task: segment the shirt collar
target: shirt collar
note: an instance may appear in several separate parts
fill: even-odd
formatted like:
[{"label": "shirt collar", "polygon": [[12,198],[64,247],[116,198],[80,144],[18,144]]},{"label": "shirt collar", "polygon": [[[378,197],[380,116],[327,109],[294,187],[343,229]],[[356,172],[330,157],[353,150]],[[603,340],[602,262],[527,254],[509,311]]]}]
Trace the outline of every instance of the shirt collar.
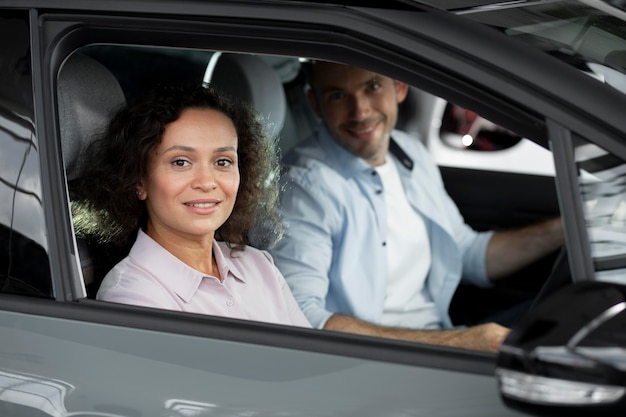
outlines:
[{"label": "shirt collar", "polygon": [[213,251],[216,261],[218,269],[222,277],[227,277],[231,275],[235,278],[245,283],[246,281],[244,276],[233,261],[232,259],[242,255],[243,251],[234,251],[224,242],[220,242],[213,240]]},{"label": "shirt collar", "polygon": [[396,140],[392,137],[390,137],[389,152],[390,153],[397,158],[396,159],[409,171],[412,171],[414,164],[413,160],[409,157],[407,153],[402,149]]},{"label": "shirt collar", "polygon": [[[319,127],[317,135],[319,143],[322,149],[328,149],[327,156],[329,162],[337,172],[346,178],[353,177],[362,172],[371,172],[372,168],[366,161],[361,158],[355,158],[354,155],[337,143],[332,137],[326,126],[323,124]],[[390,140],[389,153],[395,157],[404,167],[410,171],[413,169],[414,162],[393,138],[393,135]]]},{"label": "shirt collar", "polygon": [[[129,254],[133,260],[163,284],[173,291],[186,302],[190,302],[198,289],[203,279],[215,279],[189,266],[173,255],[140,229],[136,241]],[[243,275],[233,263],[230,256],[226,256],[224,251],[230,251],[226,244],[213,240],[213,251],[218,269],[224,281],[232,277],[246,283]]]}]

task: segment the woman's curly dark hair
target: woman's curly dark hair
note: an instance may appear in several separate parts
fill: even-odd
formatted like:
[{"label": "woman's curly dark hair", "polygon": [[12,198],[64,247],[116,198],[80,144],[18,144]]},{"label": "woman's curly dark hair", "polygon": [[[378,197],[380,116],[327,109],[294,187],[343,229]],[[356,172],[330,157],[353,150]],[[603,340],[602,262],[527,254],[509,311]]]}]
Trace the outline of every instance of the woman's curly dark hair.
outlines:
[{"label": "woman's curly dark hair", "polygon": [[282,235],[282,228],[275,211],[278,196],[279,158],[275,141],[264,133],[260,116],[248,106],[219,94],[207,84],[187,85],[162,85],[152,90],[117,113],[102,136],[98,138],[89,146],[80,162],[80,177],[72,187],[74,226],[78,235],[102,243],[112,243],[119,246],[129,246],[134,240],[138,228],[146,226],[147,214],[145,202],[136,197],[137,184],[147,175],[149,163],[153,152],[160,143],[166,126],[179,118],[184,110],[194,108],[217,110],[231,119],[237,132],[240,185],[233,211],[229,218],[216,232],[216,239],[227,242],[231,248],[241,250],[245,245],[252,244],[266,248],[271,247]]}]

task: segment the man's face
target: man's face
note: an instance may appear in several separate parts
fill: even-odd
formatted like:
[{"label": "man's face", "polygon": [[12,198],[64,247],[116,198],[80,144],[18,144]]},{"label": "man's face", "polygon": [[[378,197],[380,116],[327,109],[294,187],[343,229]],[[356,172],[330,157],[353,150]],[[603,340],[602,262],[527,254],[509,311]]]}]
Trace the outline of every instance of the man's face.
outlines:
[{"label": "man's face", "polygon": [[397,121],[398,104],[404,100],[408,89],[407,85],[364,69],[334,63],[318,62],[312,66],[312,89],[308,95],[314,110],[324,121],[335,141],[355,155],[361,157],[374,167],[384,163],[389,144],[390,133]]}]

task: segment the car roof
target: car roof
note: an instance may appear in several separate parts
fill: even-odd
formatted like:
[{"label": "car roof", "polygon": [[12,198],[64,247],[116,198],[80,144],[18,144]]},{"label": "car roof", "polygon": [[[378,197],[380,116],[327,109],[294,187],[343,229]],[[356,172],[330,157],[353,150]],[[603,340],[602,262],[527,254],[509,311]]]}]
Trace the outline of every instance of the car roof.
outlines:
[{"label": "car roof", "polygon": [[507,5],[529,3],[525,0],[515,1],[485,0],[412,0],[412,3],[415,3],[423,5],[427,5],[431,7],[443,10],[450,11],[464,10],[489,6],[507,4]]}]

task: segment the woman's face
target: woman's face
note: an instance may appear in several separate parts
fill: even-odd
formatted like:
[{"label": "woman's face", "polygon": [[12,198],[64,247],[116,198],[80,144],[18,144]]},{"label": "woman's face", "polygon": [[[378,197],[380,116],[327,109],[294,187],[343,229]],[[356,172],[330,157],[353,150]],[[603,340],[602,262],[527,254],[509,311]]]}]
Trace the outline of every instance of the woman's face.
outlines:
[{"label": "woman's face", "polygon": [[156,240],[179,238],[198,240],[206,238],[213,239],[214,233],[229,217],[233,209],[240,181],[237,156],[237,134],[232,121],[223,113],[209,109],[186,109],[177,120],[167,125],[160,144],[155,148],[149,163],[147,178],[144,178],[138,188],[139,198],[146,201],[148,217],[147,233]]}]

